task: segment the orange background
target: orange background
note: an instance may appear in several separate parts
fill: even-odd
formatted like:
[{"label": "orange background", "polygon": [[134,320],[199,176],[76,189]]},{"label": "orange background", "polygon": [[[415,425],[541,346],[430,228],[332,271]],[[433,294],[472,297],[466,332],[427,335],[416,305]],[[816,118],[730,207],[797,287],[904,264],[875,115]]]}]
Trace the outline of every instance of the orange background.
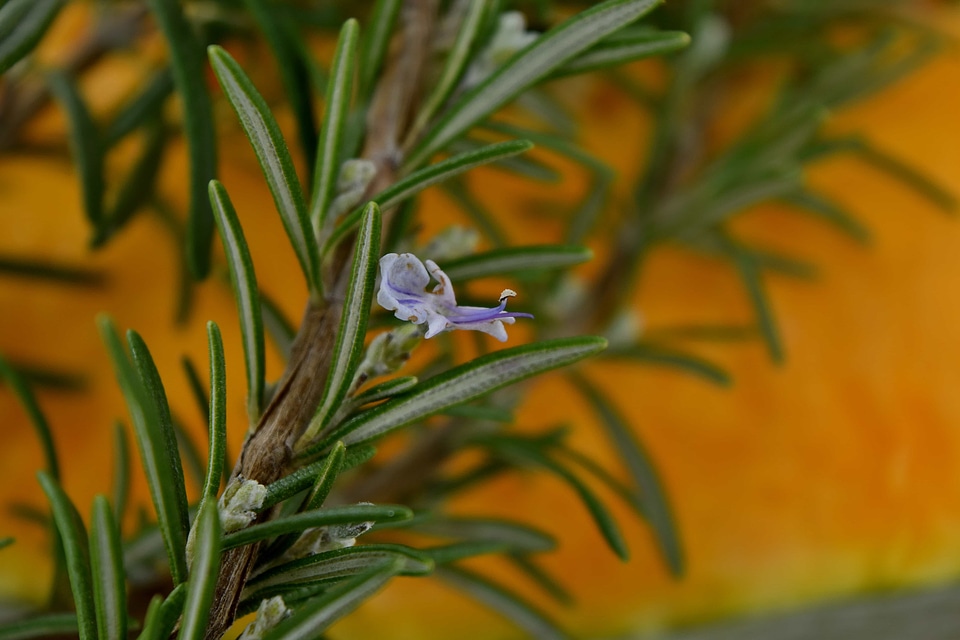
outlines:
[{"label": "orange background", "polygon": [[[617,364],[589,365],[584,372],[603,386],[632,420],[662,472],[688,553],[688,575],[678,582],[666,574],[645,527],[623,509],[615,509],[628,537],[633,560],[621,565],[606,548],[574,496],[552,478],[516,474],[468,495],[451,507],[460,513],[498,513],[529,520],[558,535],[561,551],[543,560],[577,596],[579,607],[557,614],[576,630],[596,634],[751,611],[777,609],[838,595],[955,579],[960,571],[960,355],[960,306],[952,288],[960,281],[960,224],[885,175],[845,157],[822,163],[808,174],[811,182],[859,216],[874,233],[867,249],[808,218],[770,205],[747,213],[735,225],[741,235],[816,263],[822,272],[815,283],[774,276],[767,280],[788,355],[784,366],[771,365],[760,342],[696,343],[688,347],[724,366],[736,379],[732,389],[720,389],[679,373]],[[89,379],[86,393],[40,393],[61,452],[65,486],[84,512],[93,494],[109,490],[112,420],[126,415],[92,319],[102,310],[142,334],[153,351],[176,413],[199,435],[200,421],[178,363],[183,352],[206,365],[204,321],[215,319],[225,334],[233,453],[245,429],[241,348],[231,295],[221,272],[197,288],[190,324],[173,326],[177,260],[172,240],[155,217],[141,215],[103,251],[89,253],[76,178],[66,161],[5,155],[0,156],[0,253],[53,258],[104,270],[109,280],[102,290],[84,290],[8,278],[0,280],[0,350],[5,356],[82,372]],[[881,96],[833,115],[828,125],[834,131],[865,131],[878,146],[915,165],[955,193],[960,193],[960,142],[958,134],[960,55],[952,49]],[[750,308],[734,273],[720,262],[665,248],[651,259],[633,303],[651,331],[677,324],[750,323]],[[303,283],[254,160],[227,111],[220,111],[222,179],[238,207],[262,286],[296,319],[304,302]],[[516,633],[492,614],[426,580],[400,579],[341,626],[345,636],[406,638],[509,635]],[[584,145],[628,176],[635,170],[647,126],[634,106],[608,88],[582,84]],[[0,389],[1,459],[0,503],[44,504],[33,474],[42,464],[38,446],[20,408],[6,388]],[[562,381],[555,379],[532,385],[519,417],[524,428],[576,422],[574,441],[584,452],[613,462],[588,410]],[[36,527],[2,516],[0,534],[17,536],[16,546],[0,551],[0,596],[39,601],[45,592],[46,539]],[[474,190],[502,216],[514,242],[547,242],[536,218],[518,218],[530,190],[499,171],[475,174]],[[108,94],[142,71],[145,62],[131,55],[92,75],[83,88],[90,95]],[[766,83],[746,84],[715,136],[722,139],[767,93]],[[178,146],[164,168],[164,193],[183,208],[184,157]],[[450,202],[430,192],[421,210],[429,231],[458,218]],[[34,135],[59,135],[59,118],[52,109]],[[280,364],[268,347],[270,377],[279,374]],[[495,562],[482,565],[495,575],[511,575]],[[521,578],[510,584],[539,600]],[[135,495],[145,496],[143,480],[135,473]],[[393,630],[384,634],[381,621],[389,616]],[[960,35],[956,9],[949,24]]]}]

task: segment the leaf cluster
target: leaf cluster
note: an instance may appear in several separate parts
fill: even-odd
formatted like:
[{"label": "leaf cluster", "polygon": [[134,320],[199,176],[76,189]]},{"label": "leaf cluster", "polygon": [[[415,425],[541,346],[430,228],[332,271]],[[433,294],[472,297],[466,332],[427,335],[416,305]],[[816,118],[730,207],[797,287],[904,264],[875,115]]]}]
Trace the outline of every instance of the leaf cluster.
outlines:
[{"label": "leaf cluster", "polygon": [[[451,517],[443,508],[457,494],[501,474],[529,470],[554,476],[578,497],[612,552],[626,560],[630,551],[605,498],[614,495],[649,526],[666,567],[678,577],[686,570],[681,533],[654,461],[608,394],[580,372],[566,379],[591,409],[621,464],[613,470],[571,447],[566,424],[520,435],[509,428],[519,399],[517,383],[605,352],[607,338],[575,335],[595,330],[612,338],[627,296],[651,249],[673,242],[722,258],[737,270],[757,312],[757,327],[775,361],[784,357],[773,311],[764,291],[764,274],[808,275],[806,263],[740,241],[729,231],[729,219],[761,201],[782,200],[862,241],[867,231],[851,214],[804,184],[806,166],[834,152],[856,153],[948,209],[954,200],[911,168],[859,138],[829,138],[821,129],[825,112],[884,87],[924,60],[937,37],[841,1],[815,11],[804,3],[764,3],[742,16],[742,4],[704,1],[677,3],[653,13],[656,0],[606,0],[556,21],[552,2],[530,13],[550,27],[477,79],[476,72],[497,34],[504,2],[447,2],[440,20],[451,32],[444,45],[426,56],[431,87],[412,99],[386,160],[363,155],[383,123],[377,93],[390,77],[389,42],[404,30],[400,0],[376,0],[359,22],[342,6],[321,10],[263,0],[215,1],[210,15],[188,15],[177,0],[148,0],[142,8],[168,44],[169,58],[107,122],[95,122],[71,72],[47,72],[47,87],[69,116],[71,145],[94,247],[108,242],[143,208],[160,212],[182,242],[183,263],[195,279],[209,274],[214,229],[221,240],[242,334],[248,434],[262,428],[288,377],[298,375],[304,330],[285,318],[259,284],[237,210],[218,174],[213,105],[219,98],[229,103],[259,162],[301,272],[311,310],[325,310],[336,320],[312,416],[289,442],[290,464],[263,484],[263,501],[251,509],[251,524],[233,531],[224,528],[225,492],[242,480],[227,470],[226,358],[217,324],[208,323],[209,386],[188,359],[184,367],[209,429],[206,461],[176,422],[148,346],[135,331],[121,338],[109,317],[98,321],[128,412],[154,510],[125,538],[131,465],[125,428],[118,426],[112,495],[95,498],[88,527],[61,486],[54,438],[21,367],[0,360],[0,375],[21,400],[42,443],[47,467],[38,477],[50,504],[58,582],[69,587],[75,613],[47,613],[0,630],[0,637],[38,637],[55,632],[95,637],[206,637],[210,632],[225,555],[244,548],[257,550],[233,615],[265,611],[278,595],[288,610],[262,637],[315,637],[397,576],[435,576],[502,613],[536,638],[563,637],[556,622],[508,588],[461,565],[466,558],[497,553],[561,605],[571,598],[534,558],[555,548],[553,536],[518,520]],[[441,335],[438,357],[398,377],[364,368],[373,331],[399,323],[372,309],[380,255],[414,246],[416,197],[439,184],[480,230],[489,249],[452,256],[444,270],[459,288],[479,278],[506,277],[543,294],[529,303],[537,318],[530,343],[465,358],[461,344]],[[623,217],[610,216],[614,171],[579,148],[563,105],[561,78],[588,72],[600,72],[649,110],[657,125]],[[588,177],[591,189],[563,216],[563,244],[514,246],[469,186],[468,171],[490,165],[541,182],[557,177],[551,165],[525,154],[535,145],[578,166]],[[765,56],[785,56],[791,64],[780,98],[731,146],[710,152],[688,143],[702,133],[706,98],[746,64]],[[0,5],[0,71],[18,71],[63,3],[8,1]],[[292,151],[267,98],[229,52],[239,36],[261,36],[277,62],[283,92],[293,111],[297,144]],[[641,338],[635,333],[615,339],[603,355],[645,365],[675,367],[721,386],[732,382],[724,370],[656,336]],[[163,148],[181,134],[190,150],[186,223],[155,193]],[[593,257],[584,244],[593,233],[613,237],[596,292],[578,297],[571,270]],[[143,137],[141,153],[111,200],[106,195],[105,154],[136,131]],[[639,85],[615,67],[653,56],[669,56],[667,86],[656,90]],[[97,275],[47,264],[0,261],[0,271],[92,283]],[[374,179],[351,201],[338,182],[347,163],[360,158],[379,161]],[[131,612],[128,594],[167,575],[172,587],[141,612]],[[312,34],[339,27],[333,60],[325,69],[307,45]],[[271,384],[264,367],[267,335],[287,358],[289,375]],[[864,42],[852,52],[823,35],[837,23],[861,28]],[[383,461],[375,444],[402,429],[411,435],[403,455]],[[175,96],[183,103],[182,122],[169,123],[162,105]],[[509,105],[537,123],[520,126],[500,114]],[[904,31],[916,45],[906,56],[892,53]],[[224,97],[215,98],[204,78],[208,63]],[[443,463],[460,456],[474,462],[450,474]],[[188,465],[203,485],[187,487],[183,466]],[[372,542],[352,545],[369,528]]]}]

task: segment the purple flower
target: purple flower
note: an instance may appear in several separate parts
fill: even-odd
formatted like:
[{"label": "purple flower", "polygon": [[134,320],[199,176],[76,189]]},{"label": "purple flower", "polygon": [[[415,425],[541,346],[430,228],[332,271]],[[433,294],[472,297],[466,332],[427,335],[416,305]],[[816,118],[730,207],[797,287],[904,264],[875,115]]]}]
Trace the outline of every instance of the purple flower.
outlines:
[{"label": "purple flower", "polygon": [[[503,342],[508,338],[503,324],[513,324],[517,317],[533,318],[532,314],[505,312],[507,298],[515,296],[515,292],[509,289],[502,291],[498,307],[488,308],[457,305],[454,290],[448,277],[432,260],[426,260],[426,267],[415,255],[407,253],[401,254],[390,253],[380,258],[381,282],[377,297],[378,303],[386,309],[395,311],[396,318],[418,324],[427,323],[426,339],[446,330],[460,329],[482,331]],[[432,277],[438,283],[431,293],[425,290]]]}]

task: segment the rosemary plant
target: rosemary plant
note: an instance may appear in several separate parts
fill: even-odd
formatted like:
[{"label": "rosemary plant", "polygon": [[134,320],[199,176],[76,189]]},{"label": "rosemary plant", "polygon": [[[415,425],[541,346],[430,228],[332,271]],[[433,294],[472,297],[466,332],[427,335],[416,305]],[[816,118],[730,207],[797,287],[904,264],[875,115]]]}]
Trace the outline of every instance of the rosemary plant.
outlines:
[{"label": "rosemary plant", "polygon": [[[654,13],[658,0],[609,0],[586,7],[519,3],[532,19],[501,1],[381,0],[316,7],[298,2],[136,0],[106,4],[83,55],[40,77],[29,56],[65,4],[62,0],[7,0],[0,4],[0,70],[6,74],[0,149],[17,153],[19,131],[50,95],[65,109],[93,247],[109,243],[134,216],[153,210],[181,241],[184,268],[182,318],[188,311],[190,283],[211,273],[211,245],[219,236],[237,305],[244,353],[225,354],[217,324],[209,322],[209,387],[189,362],[187,372],[208,418],[209,442],[198,499],[188,501],[182,464],[199,456],[184,447],[147,343],[132,329],[122,336],[108,316],[97,321],[127,406],[155,513],[136,532],[123,532],[130,470],[124,429],[117,429],[118,454],[112,498],[96,497],[87,525],[61,486],[54,438],[30,387],[64,380],[0,360],[0,373],[23,403],[43,445],[47,466],[38,476],[51,505],[56,568],[50,610],[0,629],[0,638],[77,634],[82,638],[219,638],[243,615],[257,613],[242,638],[314,638],[396,576],[435,576],[496,609],[537,639],[564,636],[555,622],[508,588],[459,565],[464,558],[499,553],[562,601],[564,590],[533,561],[555,546],[551,535],[519,520],[450,517],[443,505],[461,490],[519,467],[556,475],[578,494],[611,552],[626,560],[628,551],[618,525],[584,476],[606,485],[648,524],[667,567],[681,577],[685,562],[681,537],[653,462],[603,390],[580,373],[567,375],[597,414],[626,471],[609,470],[569,446],[566,428],[522,435],[510,429],[521,381],[594,355],[676,367],[721,385],[730,382],[725,371],[654,336],[641,336],[624,305],[649,253],[663,243],[677,243],[727,259],[737,268],[756,308],[757,325],[774,361],[784,356],[763,283],[764,273],[805,274],[806,264],[739,241],[727,228],[728,219],[755,203],[780,198],[860,239],[867,233],[854,218],[804,184],[803,167],[832,152],[853,152],[904,180],[946,208],[953,199],[908,167],[857,138],[830,138],[821,131],[824,111],[883,87],[923,60],[937,37],[908,21],[868,11],[852,0],[814,9],[805,3],[674,2]],[[297,327],[262,292],[230,192],[218,179],[213,103],[228,101],[255,153],[301,271],[309,302]],[[553,170],[524,155],[534,144],[567,158],[589,175],[592,187],[567,218],[563,244],[507,246],[502,230],[460,177],[473,168],[494,164],[537,181]],[[641,176],[619,176],[579,147],[563,111],[560,77],[600,73],[647,108],[656,125]],[[740,140],[716,152],[702,143],[714,95],[746,64],[771,55],[788,60],[781,97]],[[162,32],[170,57],[107,122],[94,118],[76,81],[90,64],[150,28]],[[290,145],[266,97],[229,52],[238,35],[261,37],[273,54],[295,127]],[[492,249],[475,252],[476,235],[462,230],[415,244],[416,197],[438,183],[463,207]],[[189,209],[184,217],[156,195],[164,147],[180,135],[189,148]],[[505,308],[517,293],[507,288],[495,303],[462,305],[467,281],[494,276],[517,278],[521,312]],[[118,186],[107,188],[106,153],[136,131],[144,135],[141,155]],[[483,338],[480,357],[464,360],[448,332],[477,332],[505,342],[512,325],[525,325],[530,343],[495,349]],[[44,263],[2,260],[2,272],[88,283],[97,275]],[[568,270],[590,259],[587,238],[611,239],[596,285],[587,294]],[[242,359],[246,370],[246,418],[226,414],[226,362]],[[665,87],[641,86],[618,66],[653,56],[667,56]],[[288,356],[279,380],[265,379],[266,335]],[[834,44],[824,31],[837,24],[851,27],[865,42],[854,50]],[[381,460],[377,442],[402,428],[412,432],[400,453]],[[332,28],[340,31],[327,66],[312,53],[311,42]],[[444,463],[469,450],[481,461],[456,477],[441,472]],[[416,368],[406,362],[427,341],[439,342],[439,356]],[[226,459],[226,430],[247,429],[238,459]],[[636,180],[630,200],[611,203],[614,180]],[[443,544],[412,546],[398,542],[403,532],[441,537]],[[182,121],[172,123],[162,107],[175,96],[182,105]],[[211,68],[220,92],[205,79]]]}]

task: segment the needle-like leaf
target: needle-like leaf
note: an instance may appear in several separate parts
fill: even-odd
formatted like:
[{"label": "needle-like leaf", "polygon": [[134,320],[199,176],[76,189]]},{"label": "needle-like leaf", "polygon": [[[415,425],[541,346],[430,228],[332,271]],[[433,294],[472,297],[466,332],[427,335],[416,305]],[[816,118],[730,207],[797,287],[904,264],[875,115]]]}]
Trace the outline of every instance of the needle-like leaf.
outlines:
[{"label": "needle-like leaf", "polygon": [[649,57],[673,53],[686,47],[690,42],[690,36],[684,32],[672,31],[659,31],[644,29],[628,33],[626,29],[602,41],[582,55],[572,60],[552,74],[553,78],[584,73],[619,65]]},{"label": "needle-like leaf", "polygon": [[338,524],[353,524],[370,521],[377,522],[390,522],[410,519],[414,513],[406,507],[395,505],[354,505],[354,506],[319,509],[252,525],[246,528],[224,536],[223,549],[229,549],[287,533],[302,532],[309,528]]},{"label": "needle-like leaf", "polygon": [[473,598],[483,603],[510,620],[538,640],[561,640],[567,637],[552,620],[514,593],[499,585],[473,572],[449,566],[437,567],[436,575],[454,587],[463,591]]},{"label": "needle-like leaf", "polygon": [[299,42],[300,36],[294,25],[290,24],[279,7],[272,6],[271,0],[244,0],[245,5],[258,25],[263,36],[269,45],[275,58],[282,83],[296,121],[299,142],[308,165],[312,164],[317,142],[317,125],[315,119],[309,64],[301,55]]},{"label": "needle-like leaf", "polygon": [[96,609],[96,615],[100,640],[127,640],[127,606],[126,589],[120,533],[119,527],[106,497],[98,496],[94,499],[91,523],[90,552]]},{"label": "needle-like leaf", "polygon": [[25,410],[41,444],[44,454],[46,470],[54,480],[59,480],[59,463],[55,446],[49,425],[32,391],[19,372],[10,365],[4,358],[0,357],[0,376],[11,388]]},{"label": "needle-like leaf", "polygon": [[254,425],[259,419],[264,398],[265,356],[262,315],[255,273],[241,225],[225,188],[217,181],[210,181],[209,193],[228,264],[238,307],[246,367],[248,396],[247,403],[249,422]]},{"label": "needle-like leaf", "polygon": [[426,135],[406,160],[406,167],[417,167],[424,163],[435,153],[441,150],[457,137],[532,86],[546,78],[552,73],[611,34],[641,17],[659,4],[659,0],[608,0],[592,7],[557,26],[541,36],[528,46],[516,54],[494,73],[458,100]]},{"label": "needle-like leaf", "polygon": [[78,622],[76,613],[52,613],[5,624],[0,629],[0,640],[23,640],[42,639],[61,636],[76,636],[79,632]]},{"label": "needle-like leaf", "polygon": [[[186,577],[185,548],[188,524],[185,493],[179,459],[171,425],[161,417],[158,405],[158,394],[152,394],[148,389],[149,380],[143,380],[131,362],[111,320],[102,315],[98,320],[102,338],[106,344],[132,420],[143,464],[175,584],[182,582]],[[140,355],[139,366],[145,373],[147,368],[143,350],[138,349]],[[135,338],[130,342],[137,343],[141,342]]]},{"label": "needle-like leaf", "polygon": [[212,213],[206,191],[208,182],[216,177],[217,163],[216,131],[211,103],[205,80],[205,69],[202,45],[196,38],[195,31],[185,15],[180,0],[149,0],[149,4],[170,49],[170,60],[175,86],[183,103],[182,112],[190,163],[189,214],[186,237],[188,265],[195,278],[205,277],[209,270],[213,226]]},{"label": "needle-like leaf", "polygon": [[541,342],[502,350],[478,358],[425,381],[409,392],[350,419],[331,433],[320,446],[342,439],[347,445],[365,442],[381,436],[387,432],[420,420],[450,407],[464,403],[503,387],[546,371],[565,366],[601,351],[606,347],[606,339],[595,337],[578,337]]},{"label": "needle-like leaf", "polygon": [[645,513],[666,561],[674,575],[683,575],[685,568],[684,553],[674,517],[660,480],[651,459],[633,433],[629,425],[607,399],[584,377],[576,375],[572,377],[575,385],[589,402],[600,418],[613,446],[623,460],[635,485],[639,490]]},{"label": "needle-like leaf", "polygon": [[0,6],[0,74],[5,73],[12,65],[25,56],[34,48],[43,36],[64,4],[65,0],[9,0]]},{"label": "needle-like leaf", "polygon": [[372,201],[365,208],[353,255],[352,268],[334,347],[332,361],[327,375],[325,387],[315,414],[300,440],[300,446],[308,443],[322,431],[346,397],[363,354],[366,331],[377,273],[377,262],[380,256],[381,217],[379,208]]},{"label": "needle-like leaf", "polygon": [[208,49],[209,58],[219,82],[234,109],[259,161],[289,239],[299,262],[308,286],[314,295],[319,295],[322,289],[316,240],[309,218],[303,192],[289,151],[279,127],[266,102],[237,62],[222,48],[212,45]]},{"label": "needle-like leaf", "polygon": [[330,76],[327,86],[324,118],[317,149],[310,216],[314,231],[318,236],[327,225],[328,207],[333,197],[341,163],[340,152],[342,144],[343,132],[352,96],[353,82],[355,74],[356,48],[358,33],[358,23],[354,20],[348,20],[342,27],[331,67]]},{"label": "needle-like leaf", "polygon": [[66,566],[76,609],[78,630],[81,640],[94,640],[97,636],[96,608],[87,533],[79,514],[67,495],[60,486],[59,482],[46,472],[40,471],[37,477],[51,505],[55,524],[59,533],[66,559]]},{"label": "needle-like leaf", "polygon": [[318,637],[333,622],[354,609],[364,600],[377,591],[402,570],[403,560],[396,560],[337,584],[320,596],[308,601],[299,607],[295,614],[264,635],[264,640],[311,640]]},{"label": "needle-like leaf", "polygon": [[80,177],[84,211],[94,230],[97,236],[104,221],[103,204],[105,186],[104,179],[104,162],[103,147],[98,128],[74,81],[62,71],[52,71],[47,76],[48,86],[51,92],[65,110],[70,126],[70,145],[73,158]]},{"label": "needle-like leaf", "polygon": [[359,80],[361,99],[365,101],[369,95],[376,77],[389,46],[391,32],[401,5],[401,0],[376,0],[370,15],[369,25],[365,27],[360,49]]},{"label": "needle-like leaf", "polygon": [[226,369],[223,344],[219,328],[214,322],[210,321],[207,326],[210,367],[211,389],[209,405],[209,448],[206,472],[201,501],[215,500],[222,476],[225,457],[227,416],[226,411]]},{"label": "needle-like leaf", "polygon": [[199,640],[203,638],[213,599],[220,563],[221,537],[219,509],[215,501],[210,500],[204,502],[197,517],[197,528],[193,548],[193,560],[189,579],[187,583],[181,628],[179,638],[186,640]]},{"label": "needle-like leaf", "polygon": [[[516,140],[493,144],[474,150],[459,154],[414,172],[398,181],[374,197],[375,201],[383,212],[403,202],[429,187],[459,175],[474,168],[522,153],[533,147],[528,141]],[[348,215],[337,227],[323,246],[322,252],[324,256],[359,223],[364,210],[360,208]]]},{"label": "needle-like leaf", "polygon": [[587,247],[556,245],[533,246],[501,248],[460,258],[443,264],[444,271],[452,280],[461,282],[473,279],[491,276],[524,274],[531,271],[566,268],[589,261],[594,255]]}]

